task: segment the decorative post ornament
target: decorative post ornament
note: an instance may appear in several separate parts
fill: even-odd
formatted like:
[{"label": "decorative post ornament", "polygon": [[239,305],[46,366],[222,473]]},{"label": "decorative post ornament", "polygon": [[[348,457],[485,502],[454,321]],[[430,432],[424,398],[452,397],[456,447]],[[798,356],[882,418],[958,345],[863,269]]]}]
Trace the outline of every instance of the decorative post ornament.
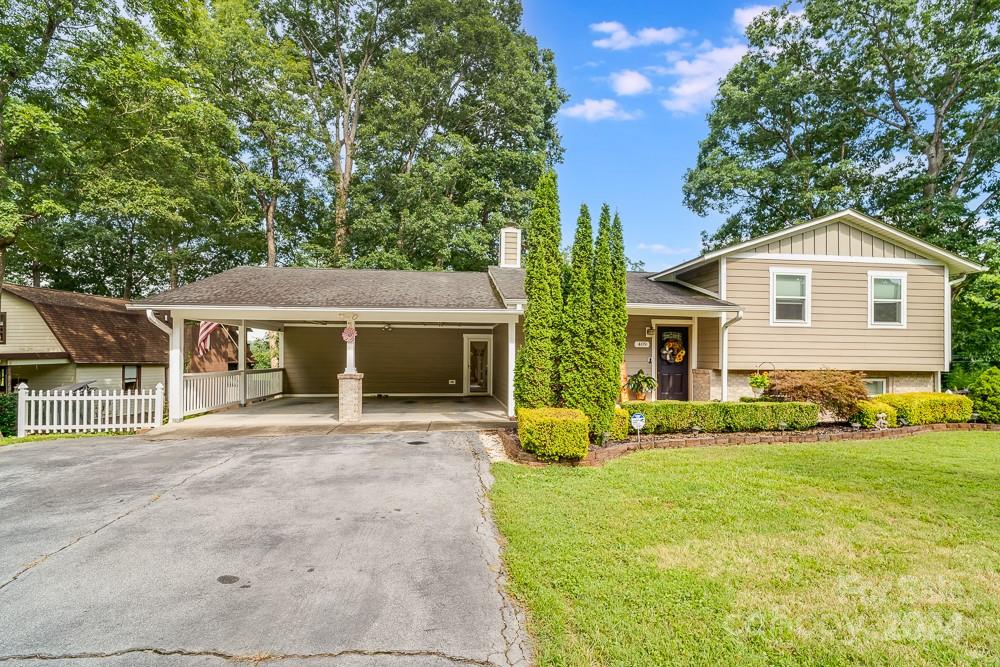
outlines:
[{"label": "decorative post ornament", "polygon": [[355,344],[357,336],[357,330],[355,324],[356,316],[350,316],[347,321],[347,325],[342,332],[342,337],[346,344],[346,364],[345,373],[357,373],[355,362]]}]

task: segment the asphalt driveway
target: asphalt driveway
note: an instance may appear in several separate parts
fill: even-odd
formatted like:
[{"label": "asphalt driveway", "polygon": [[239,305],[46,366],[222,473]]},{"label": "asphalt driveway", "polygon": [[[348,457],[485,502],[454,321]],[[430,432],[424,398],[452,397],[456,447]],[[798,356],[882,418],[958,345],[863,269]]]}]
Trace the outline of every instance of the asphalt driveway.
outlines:
[{"label": "asphalt driveway", "polygon": [[504,595],[497,539],[484,494],[490,482],[488,462],[476,433],[435,433],[277,438],[204,438],[164,442],[136,438],[38,442],[0,448],[0,663],[22,665],[222,665],[240,661],[265,665],[524,665],[527,650],[521,615]]}]

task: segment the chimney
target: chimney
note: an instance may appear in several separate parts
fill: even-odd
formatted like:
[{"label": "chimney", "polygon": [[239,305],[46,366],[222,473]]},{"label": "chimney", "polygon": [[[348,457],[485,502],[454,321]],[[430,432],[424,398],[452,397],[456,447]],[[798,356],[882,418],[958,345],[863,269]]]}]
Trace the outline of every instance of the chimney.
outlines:
[{"label": "chimney", "polygon": [[514,227],[505,227],[500,230],[500,239],[499,266],[505,268],[520,268],[521,264],[521,229]]}]

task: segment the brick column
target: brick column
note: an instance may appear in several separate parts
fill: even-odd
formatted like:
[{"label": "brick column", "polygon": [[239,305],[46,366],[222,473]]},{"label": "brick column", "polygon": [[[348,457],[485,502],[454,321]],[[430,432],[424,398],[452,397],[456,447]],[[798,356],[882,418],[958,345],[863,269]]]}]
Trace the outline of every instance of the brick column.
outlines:
[{"label": "brick column", "polygon": [[338,403],[339,411],[338,415],[340,423],[350,423],[360,421],[362,414],[362,387],[363,373],[345,373],[338,374],[339,394]]},{"label": "brick column", "polygon": [[691,400],[698,401],[706,401],[711,400],[711,370],[705,369],[692,369],[692,383]]}]

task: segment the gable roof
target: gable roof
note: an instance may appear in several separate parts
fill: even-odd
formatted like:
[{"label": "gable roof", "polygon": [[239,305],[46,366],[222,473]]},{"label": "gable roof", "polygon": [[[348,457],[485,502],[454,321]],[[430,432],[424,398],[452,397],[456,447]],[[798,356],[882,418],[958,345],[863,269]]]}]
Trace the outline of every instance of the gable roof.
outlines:
[{"label": "gable roof", "polygon": [[180,308],[185,306],[224,307],[334,308],[359,309],[502,310],[506,307],[496,293],[486,272],[416,271],[362,269],[329,269],[243,266],[134,302],[133,306],[158,309]]},{"label": "gable roof", "polygon": [[[737,311],[741,309],[738,305],[715,298],[675,283],[654,281],[650,279],[654,274],[650,272],[628,272],[626,289],[628,305],[633,307],[646,306],[684,306],[696,308],[710,307],[716,310],[726,310]],[[523,303],[526,299],[524,288],[525,269],[519,268],[506,268],[491,266],[487,270],[503,299],[510,303]]]},{"label": "gable roof", "polygon": [[35,308],[73,362],[87,364],[167,364],[168,336],[148,321],[143,313],[126,310],[127,301],[112,298],[51,289],[4,284],[3,291],[29,301]]},{"label": "gable roof", "polygon": [[949,268],[954,273],[958,274],[982,272],[987,269],[982,266],[900,230],[892,226],[852,209],[846,209],[841,211],[800,223],[781,230],[724,248],[706,253],[700,256],[656,273],[652,276],[653,280],[668,279],[711,261],[809,230],[836,221],[843,221],[866,230],[877,236],[911,248],[918,254],[937,260]]}]

